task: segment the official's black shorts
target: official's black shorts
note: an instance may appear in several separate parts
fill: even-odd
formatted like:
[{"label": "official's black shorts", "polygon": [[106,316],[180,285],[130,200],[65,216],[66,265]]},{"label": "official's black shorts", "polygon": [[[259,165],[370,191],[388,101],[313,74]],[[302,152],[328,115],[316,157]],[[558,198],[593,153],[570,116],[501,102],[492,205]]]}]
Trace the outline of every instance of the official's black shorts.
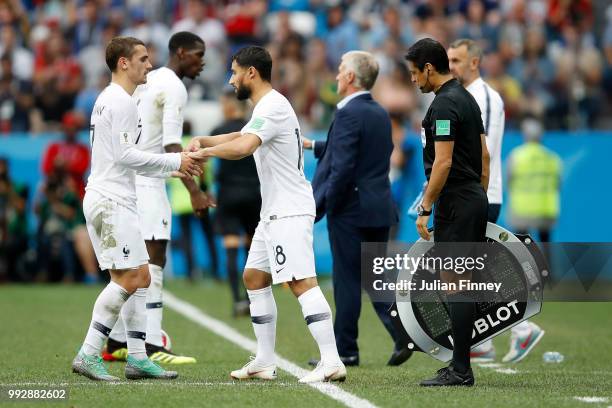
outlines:
[{"label": "official's black shorts", "polygon": [[480,184],[476,182],[467,182],[462,184],[448,186],[443,189],[434,207],[434,241],[439,242],[485,242],[488,213],[488,201],[486,193]]},{"label": "official's black shorts", "polygon": [[215,219],[215,224],[217,232],[222,235],[239,235],[243,233],[252,236],[254,233],[260,218],[261,199],[259,190],[240,189],[220,189],[217,201],[217,209]]}]

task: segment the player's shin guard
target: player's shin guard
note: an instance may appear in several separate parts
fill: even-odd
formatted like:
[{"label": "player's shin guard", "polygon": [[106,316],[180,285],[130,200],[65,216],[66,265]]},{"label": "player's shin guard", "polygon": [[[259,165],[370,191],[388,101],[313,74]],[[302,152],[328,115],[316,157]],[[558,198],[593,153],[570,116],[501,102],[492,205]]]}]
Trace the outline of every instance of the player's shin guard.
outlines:
[{"label": "player's shin guard", "polygon": [[451,365],[453,369],[461,374],[466,373],[470,367],[470,350],[474,320],[475,305],[474,300],[468,292],[460,292],[447,295],[450,315],[453,341],[453,356]]},{"label": "player's shin guard", "polygon": [[319,348],[323,365],[337,365],[340,360],[337,349],[333,327],[332,316],[330,306],[318,286],[308,290],[298,297],[304,317],[309,329]]},{"label": "player's shin guard", "polygon": [[151,279],[151,283],[147,291],[146,308],[147,317],[146,334],[146,342],[156,346],[162,346],[162,334],[161,336],[163,306],[162,299],[163,277],[163,268],[157,265],[149,264],[149,268]]},{"label": "player's shin guard", "polygon": [[83,345],[83,352],[88,355],[99,355],[103,345],[110,333],[117,319],[122,308],[130,296],[126,290],[115,282],[111,281],[101,292],[95,302],[92,315],[92,320]]},{"label": "player's shin guard", "polygon": [[146,306],[145,308],[147,288],[139,288],[136,291],[125,304],[121,310],[121,314],[125,325],[126,331],[128,350],[128,354],[139,360],[147,358],[145,347],[146,327]]},{"label": "player's shin guard", "polygon": [[251,318],[255,335],[257,339],[257,349],[256,360],[258,364],[263,366],[275,364],[275,355],[274,355],[276,331],[277,309],[271,287],[267,287],[259,290],[247,290],[250,302],[250,308]]}]

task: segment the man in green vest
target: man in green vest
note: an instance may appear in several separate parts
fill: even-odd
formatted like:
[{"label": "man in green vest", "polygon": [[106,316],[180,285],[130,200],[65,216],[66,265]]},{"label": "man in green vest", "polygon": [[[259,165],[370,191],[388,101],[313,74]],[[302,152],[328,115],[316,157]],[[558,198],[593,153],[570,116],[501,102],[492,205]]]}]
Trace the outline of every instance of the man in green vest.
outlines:
[{"label": "man in green vest", "polygon": [[513,150],[510,155],[507,167],[510,204],[510,222],[516,233],[525,233],[532,229],[537,230],[541,242],[549,242],[552,228],[556,222],[560,209],[559,197],[562,162],[558,155],[540,144],[543,131],[541,123],[535,119],[526,119],[521,126],[524,137],[525,143]]}]

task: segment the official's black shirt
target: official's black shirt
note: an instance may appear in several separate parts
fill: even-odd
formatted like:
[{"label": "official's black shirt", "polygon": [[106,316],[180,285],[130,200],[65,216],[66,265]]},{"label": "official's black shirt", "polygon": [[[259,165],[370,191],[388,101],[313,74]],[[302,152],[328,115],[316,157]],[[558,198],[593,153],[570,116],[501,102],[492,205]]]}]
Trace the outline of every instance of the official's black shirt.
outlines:
[{"label": "official's black shirt", "polygon": [[454,141],[454,146],[452,158],[452,166],[445,186],[450,186],[472,180],[480,183],[482,170],[482,151],[480,135],[485,134],[479,107],[472,95],[456,80],[452,79],[440,87],[422,122],[422,137],[425,143],[423,151],[423,158],[426,178],[429,180],[435,156],[434,142],[439,141]]}]

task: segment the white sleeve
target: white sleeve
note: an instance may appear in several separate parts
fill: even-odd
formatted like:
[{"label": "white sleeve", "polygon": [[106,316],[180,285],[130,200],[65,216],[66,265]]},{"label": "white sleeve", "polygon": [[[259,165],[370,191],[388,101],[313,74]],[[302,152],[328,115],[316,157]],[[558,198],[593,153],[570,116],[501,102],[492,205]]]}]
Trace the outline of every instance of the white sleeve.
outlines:
[{"label": "white sleeve", "polygon": [[[492,113],[490,119],[489,127],[489,131],[486,140],[487,148],[491,154],[497,154],[500,150],[500,144],[503,137],[505,122],[504,104],[501,99],[497,103],[497,109],[492,109]],[[490,102],[494,103],[493,101]]]},{"label": "white sleeve", "polygon": [[120,104],[117,109],[113,109],[113,115],[111,128],[111,141],[114,161],[136,171],[140,174],[152,177],[167,177],[171,172],[179,169],[181,162],[180,153],[175,153],[155,154],[139,150],[135,145],[139,138],[137,123],[138,117],[136,105]]},{"label": "white sleeve", "polygon": [[183,129],[183,114],[186,103],[186,95],[177,89],[172,89],[168,88],[165,92],[164,102],[162,116],[162,142],[164,147],[173,144],[177,144],[181,145]]},{"label": "white sleeve", "polygon": [[263,144],[270,140],[278,134],[273,118],[275,117],[268,111],[261,110],[258,112],[254,112],[250,120],[241,130],[241,134],[243,135],[248,133],[257,135],[261,140]]}]

